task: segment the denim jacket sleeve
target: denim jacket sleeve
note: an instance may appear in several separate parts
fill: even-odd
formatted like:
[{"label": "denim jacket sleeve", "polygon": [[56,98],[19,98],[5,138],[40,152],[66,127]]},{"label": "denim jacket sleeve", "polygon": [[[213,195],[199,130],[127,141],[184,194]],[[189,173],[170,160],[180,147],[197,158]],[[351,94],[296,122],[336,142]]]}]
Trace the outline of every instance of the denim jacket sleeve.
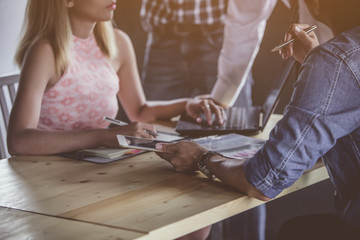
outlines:
[{"label": "denim jacket sleeve", "polygon": [[[360,98],[358,66],[354,67],[354,63],[351,51],[339,52],[339,48],[334,47],[330,44],[316,48],[309,54],[302,67],[294,89],[292,100],[285,110],[283,117],[272,131],[264,146],[253,158],[248,160],[245,166],[246,177],[249,182],[266,196],[273,198],[285,188],[290,186],[303,174],[304,170],[311,168],[317,160],[335,146],[338,139],[349,134],[360,125]],[[360,62],[358,54],[356,62]]]}]

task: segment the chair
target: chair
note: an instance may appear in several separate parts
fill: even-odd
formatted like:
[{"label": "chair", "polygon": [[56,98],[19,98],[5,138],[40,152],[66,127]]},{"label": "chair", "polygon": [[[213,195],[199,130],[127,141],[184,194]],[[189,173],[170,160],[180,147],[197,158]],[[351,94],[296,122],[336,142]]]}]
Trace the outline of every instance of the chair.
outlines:
[{"label": "chair", "polygon": [[17,73],[16,75],[4,76],[0,76],[0,99],[2,119],[0,119],[0,155],[1,159],[5,158],[10,156],[7,150],[6,137],[6,136],[9,120],[10,111],[15,100],[17,87],[19,80],[19,76]]}]

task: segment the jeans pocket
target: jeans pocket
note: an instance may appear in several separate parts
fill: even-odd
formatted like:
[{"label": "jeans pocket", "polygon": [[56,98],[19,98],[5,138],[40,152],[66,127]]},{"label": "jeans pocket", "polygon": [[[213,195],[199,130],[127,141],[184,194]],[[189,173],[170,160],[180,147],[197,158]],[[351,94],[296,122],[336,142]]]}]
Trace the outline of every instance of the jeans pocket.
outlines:
[{"label": "jeans pocket", "polygon": [[222,27],[211,32],[208,32],[204,30],[204,35],[206,39],[210,46],[218,50],[221,50],[224,37],[224,30]]}]

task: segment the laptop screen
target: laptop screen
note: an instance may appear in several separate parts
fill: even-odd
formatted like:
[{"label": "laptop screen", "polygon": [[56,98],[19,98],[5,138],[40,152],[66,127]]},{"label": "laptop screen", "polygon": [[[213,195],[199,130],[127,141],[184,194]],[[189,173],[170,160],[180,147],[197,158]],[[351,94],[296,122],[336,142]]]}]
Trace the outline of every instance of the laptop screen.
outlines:
[{"label": "laptop screen", "polygon": [[291,72],[294,68],[294,66],[296,62],[295,60],[291,58],[284,62],[283,67],[282,67],[280,72],[277,77],[276,77],[270,92],[263,105],[263,118],[262,127],[264,128],[271,115],[274,111],[276,107],[282,92],[289,76]]}]

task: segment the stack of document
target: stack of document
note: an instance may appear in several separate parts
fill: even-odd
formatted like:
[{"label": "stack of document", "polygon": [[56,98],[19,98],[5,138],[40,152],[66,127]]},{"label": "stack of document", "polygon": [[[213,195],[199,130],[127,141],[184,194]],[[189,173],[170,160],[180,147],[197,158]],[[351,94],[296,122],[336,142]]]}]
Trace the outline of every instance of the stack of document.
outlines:
[{"label": "stack of document", "polygon": [[194,139],[192,140],[196,142],[209,150],[219,152],[225,156],[230,158],[241,159],[250,158],[262,147],[265,142],[264,140],[260,140],[252,137],[244,136],[239,134],[231,133],[232,134],[218,135],[211,136],[200,138]]},{"label": "stack of document", "polygon": [[141,152],[142,151],[135,151],[134,149],[116,148],[97,148],[95,149],[84,149],[77,152],[76,153],[77,157],[82,158],[84,158],[92,156],[96,156],[105,158],[110,159],[119,159],[119,158],[124,156],[125,155],[130,155]]}]

